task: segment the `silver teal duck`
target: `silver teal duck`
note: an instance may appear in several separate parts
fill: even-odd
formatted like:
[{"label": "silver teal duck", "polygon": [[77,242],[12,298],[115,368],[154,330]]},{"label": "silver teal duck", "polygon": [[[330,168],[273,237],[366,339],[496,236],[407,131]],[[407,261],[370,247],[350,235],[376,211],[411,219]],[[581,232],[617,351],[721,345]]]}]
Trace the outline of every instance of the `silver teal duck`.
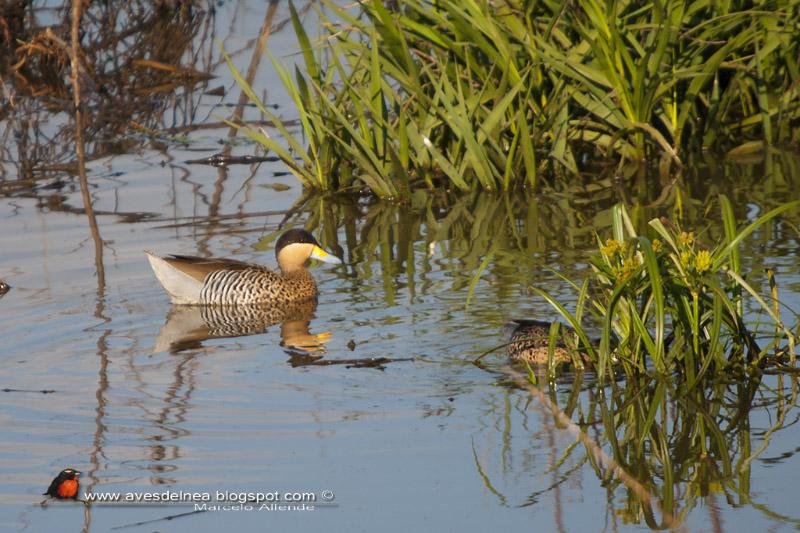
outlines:
[{"label": "silver teal duck", "polygon": [[[551,322],[532,320],[515,320],[504,326],[504,331],[508,340],[507,353],[512,360],[539,365],[548,365],[549,342]],[[565,341],[566,335],[574,335],[574,329],[562,323],[559,328],[553,352],[554,361],[557,365],[573,362],[572,355],[583,356],[570,348]]]},{"label": "silver teal duck", "polygon": [[230,259],[174,255],[162,257],[146,252],[147,256],[157,278],[171,298],[172,303],[186,305],[282,305],[317,297],[316,283],[305,265],[310,258],[333,264],[341,264],[339,258],[323,250],[311,234],[302,229],[292,229],[283,233],[277,242],[275,252],[280,271],[275,271],[263,266]]}]

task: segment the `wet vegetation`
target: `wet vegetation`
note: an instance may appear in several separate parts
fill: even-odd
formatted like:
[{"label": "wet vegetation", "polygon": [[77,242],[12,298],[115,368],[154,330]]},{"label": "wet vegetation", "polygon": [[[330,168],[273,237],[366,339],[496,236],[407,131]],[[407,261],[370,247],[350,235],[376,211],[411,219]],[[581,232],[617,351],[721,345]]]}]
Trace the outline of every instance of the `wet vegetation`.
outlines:
[{"label": "wet vegetation", "polygon": [[[148,134],[164,127],[164,115],[170,109],[192,115],[193,100],[179,98],[210,79],[208,59],[203,53],[203,41],[210,39],[211,21],[208,9],[186,3],[172,7],[166,2],[124,2],[120,3],[89,3],[81,23],[80,82],[86,128],[83,132],[87,143],[87,156],[89,160],[132,151],[148,139]],[[66,172],[77,173],[74,143],[75,125],[64,119],[55,128],[55,117],[71,118],[74,110],[71,76],[69,7],[37,8],[32,2],[5,2],[0,16],[0,78],[3,83],[3,97],[0,106],[0,138],[5,140],[0,146],[3,161],[17,161],[18,169],[12,174],[3,166],[0,170],[0,177],[21,187],[30,185],[37,180],[59,178]],[[17,148],[17,154],[7,152],[13,146]],[[10,142],[12,134],[18,137],[18,142]]]},{"label": "wet vegetation", "polygon": [[[719,202],[723,217],[724,239],[712,247],[692,232],[684,231],[667,219],[654,219],[649,222],[651,238],[638,234],[623,206],[613,208],[613,236],[600,245],[600,254],[592,260],[593,276],[574,288],[579,291],[575,314],[571,313],[547,292],[534,287],[536,293],[547,299],[575,328],[582,347],[588,352],[601,378],[618,363],[628,376],[653,370],[661,374],[682,373],[690,389],[707,373],[716,374],[733,369],[750,372],[770,358],[774,363],[795,362],[795,335],[783,324],[774,277],[769,278],[773,291],[769,297],[761,296],[742,276],[739,247],[742,241],[769,220],[800,205],[796,202],[785,204],[766,213],[744,228],[738,230],[729,199],[720,195]],[[580,325],[583,312],[592,312],[603,325],[599,347],[594,346]],[[762,349],[746,315],[755,311],[768,317],[766,322],[759,315],[757,321],[768,342]],[[756,301],[756,309],[744,302],[748,297]]]},{"label": "wet vegetation", "polygon": [[251,137],[279,156],[306,187],[329,191],[366,189],[380,197],[406,199],[415,188],[505,190],[518,185],[534,186],[539,175],[573,175],[591,167],[649,162],[667,172],[682,165],[687,155],[704,149],[744,154],[797,140],[800,111],[797,82],[800,33],[796,27],[800,6],[795,2],[690,2],[671,0],[643,4],[625,1],[567,3],[514,1],[501,2],[415,1],[388,4],[377,0],[360,3],[357,11],[326,0],[316,7],[323,34],[310,37],[293,7],[292,18],[304,57],[303,66],[291,69],[275,65],[298,110],[303,137],[292,134],[266,109],[232,64],[233,74],[282,134],[282,140],[243,124]]}]

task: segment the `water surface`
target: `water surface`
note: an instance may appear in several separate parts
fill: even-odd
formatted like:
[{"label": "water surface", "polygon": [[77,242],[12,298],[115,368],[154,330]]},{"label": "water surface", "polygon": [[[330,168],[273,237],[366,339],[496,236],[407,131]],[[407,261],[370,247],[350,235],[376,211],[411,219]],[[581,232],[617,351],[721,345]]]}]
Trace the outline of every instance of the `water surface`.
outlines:
[{"label": "water surface", "polygon": [[[60,504],[39,508],[40,495],[56,472],[69,465],[84,471],[83,488],[89,492],[237,491],[334,493],[333,502],[311,511],[217,511],[125,528],[130,531],[218,531],[220,527],[363,531],[452,530],[482,531],[497,527],[559,531],[648,530],[662,520],[590,457],[538,399],[509,382],[498,354],[481,369],[470,361],[500,343],[503,323],[518,317],[556,318],[551,308],[528,290],[534,284],[571,303],[576,297],[557,274],[580,279],[596,246],[596,232],[606,237],[613,203],[625,200],[640,225],[656,215],[679,216],[704,228],[709,241],[719,234],[717,209],[704,209],[719,191],[729,195],[743,224],[777,203],[798,197],[798,161],[790,154],[771,154],[754,162],[700,162],[679,180],[662,182],[651,176],[549,189],[537,195],[417,195],[409,206],[379,203],[365,197],[309,198],[280,163],[215,167],[184,163],[229,148],[231,155],[260,154],[257,148],[212,125],[229,114],[239,95],[210,36],[219,36],[244,71],[267,8],[256,1],[220,5],[190,22],[184,58],[196,54],[195,67],[218,77],[148,96],[155,104],[138,118],[160,137],[129,126],[89,134],[91,196],[102,244],[101,270],[75,174],[55,168],[73,162],[68,117],[36,108],[32,99],[20,98],[16,112],[1,124],[11,142],[3,149],[0,197],[0,276],[14,288],[0,300],[0,383],[2,402],[0,525],[7,530],[46,531],[61,528],[102,531],[191,511],[193,506],[123,506]],[[590,375],[567,374],[544,390],[605,452],[623,465],[691,530],[790,530],[799,524],[793,493],[797,471],[796,379],[791,376],[768,376],[743,383],[722,383],[693,395],[670,383],[665,418],[658,421],[665,448],[637,443],[626,420],[632,406],[653,394],[652,387],[597,386]],[[155,349],[172,310],[142,251],[233,257],[274,266],[273,244],[282,229],[301,226],[313,231],[327,248],[342,251],[344,266],[312,265],[322,293],[308,325],[308,334],[331,333],[322,350],[303,351],[289,346],[280,323],[254,335],[191,341],[170,351]],[[765,288],[763,267],[774,268],[788,309],[800,309],[796,212],[756,232],[743,247],[744,267],[755,287]],[[266,61],[254,83],[287,119],[294,117]],[[271,34],[271,51],[288,63],[297,47],[290,30]],[[25,128],[26,105],[37,110],[37,128]],[[353,360],[398,359],[364,367]],[[285,20],[287,8],[281,4],[275,21]],[[221,85],[225,96],[206,94]]]}]

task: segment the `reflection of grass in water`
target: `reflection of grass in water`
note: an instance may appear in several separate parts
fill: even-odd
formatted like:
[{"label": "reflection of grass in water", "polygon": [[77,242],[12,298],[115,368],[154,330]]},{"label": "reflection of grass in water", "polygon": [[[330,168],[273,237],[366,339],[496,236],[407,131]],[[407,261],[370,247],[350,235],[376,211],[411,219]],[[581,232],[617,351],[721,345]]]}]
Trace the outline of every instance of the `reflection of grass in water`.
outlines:
[{"label": "reflection of grass in water", "polygon": [[[212,10],[199,4],[172,7],[150,2],[88,2],[81,26],[81,81],[83,109],[86,114],[84,133],[89,159],[133,151],[153,137],[142,138],[131,131],[152,133],[164,125],[166,109],[173,109],[176,115],[192,116],[200,96],[183,99],[174,96],[182,90],[189,93],[209,79],[210,56],[193,51],[209,46],[214,22]],[[71,94],[69,50],[65,45],[69,40],[69,9],[56,10],[28,2],[16,2],[5,6],[0,16],[0,23],[9,41],[0,46],[0,75],[14,101],[0,125],[0,136],[6,136],[5,130],[14,130],[14,141],[0,148],[0,152],[17,150],[13,157],[4,155],[1,159],[20,162],[20,178],[37,179],[45,172],[63,170],[63,165],[74,158],[73,126],[61,117],[73,114]],[[36,21],[53,18],[47,27],[38,26]]]},{"label": "reflection of grass in water", "polygon": [[[408,204],[386,203],[348,195],[327,197],[309,194],[300,198],[275,231],[265,236],[256,249],[271,249],[272,242],[283,229],[301,224],[315,233],[326,247],[344,250],[355,275],[360,278],[382,277],[387,299],[394,299],[398,290],[407,290],[413,296],[431,291],[431,273],[447,262],[449,295],[463,294],[465,304],[473,286],[472,308],[478,295],[492,293],[502,301],[519,301],[519,295],[529,285],[537,286],[557,276],[549,267],[570,277],[585,269],[597,235],[614,221],[614,193],[598,196],[594,189],[581,191],[576,189],[568,194],[526,195],[481,194],[451,195],[415,193]],[[697,173],[687,173],[685,180],[670,184],[663,198],[646,194],[631,199],[630,224],[639,235],[655,235],[646,222],[664,215],[681,219],[687,225],[709,224],[701,237],[707,242],[725,238],[725,229],[718,219],[707,224],[700,200],[692,200],[693,191],[704,180],[712,190],[720,190],[716,176],[705,177],[708,167],[698,166]],[[737,167],[729,179],[734,193],[740,196],[757,168]],[[586,284],[586,293],[575,310],[576,317],[593,319],[597,313],[590,305],[595,286]],[[741,243],[740,269],[755,268],[751,254],[759,253],[751,239]],[[753,235],[763,244],[772,245],[768,225]],[[775,201],[761,190],[754,192],[753,200],[769,205]],[[790,166],[782,171],[789,179],[777,192],[797,181]],[[574,302],[576,297],[563,291],[552,293],[563,301]],[[516,309],[506,309],[507,318],[522,318]],[[760,279],[747,279],[755,291],[760,291]],[[784,220],[797,218],[792,211],[783,214]],[[746,214],[737,209],[737,217]],[[598,337],[595,332],[586,339]]]},{"label": "reflection of grass in water", "polygon": [[581,225],[587,221],[581,214],[571,210],[567,203],[558,199],[544,201],[532,196],[492,195],[475,192],[448,198],[416,193],[409,205],[370,201],[352,197],[325,197],[310,195],[300,199],[280,228],[266,235],[255,247],[262,250],[271,249],[277,236],[285,229],[300,224],[318,236],[323,245],[331,249],[342,248],[358,279],[381,277],[387,300],[396,298],[398,280],[403,281],[412,297],[431,292],[431,272],[445,269],[451,273],[448,279],[449,294],[457,295],[463,292],[463,303],[477,283],[476,273],[482,273],[480,292],[490,291],[505,300],[515,296],[530,282],[542,275],[536,263],[549,260],[548,255],[557,249],[566,257],[580,256],[580,249],[591,246],[591,228]]},{"label": "reflection of grass in water", "polygon": [[[690,514],[719,495],[731,505],[749,505],[770,517],[797,524],[797,519],[781,515],[751,499],[751,462],[763,454],[779,431],[791,426],[799,388],[797,377],[778,376],[774,388],[757,377],[741,382],[706,380],[702,385],[688,390],[676,376],[639,376],[620,382],[611,382],[597,391],[596,384],[586,384],[580,371],[570,385],[561,381],[558,394],[554,385],[530,386],[519,372],[507,374],[520,388],[531,390],[534,405],[543,402],[538,417],[552,418],[556,428],[569,430],[577,440],[561,451],[553,447],[548,472],[553,474],[553,482],[516,501],[505,494],[501,486],[504,477],[517,478],[523,469],[534,466],[514,459],[527,457],[530,452],[524,434],[538,434],[540,439],[550,434],[548,420],[528,421],[530,402],[509,389],[488,406],[481,418],[484,429],[501,441],[488,449],[497,453],[482,454],[473,444],[475,467],[485,487],[505,506],[526,506],[540,501],[543,494],[555,491],[587,464],[609,492],[609,501],[617,502],[613,513],[627,523],[643,523],[652,529],[680,528]],[[754,407],[768,412],[760,417],[771,421],[768,428],[753,429],[750,413]],[[762,442],[755,450],[751,442],[754,430]],[[543,454],[548,445],[544,441],[537,448]],[[590,438],[592,429],[600,431]],[[555,446],[551,435],[549,446]],[[520,424],[514,416],[522,416]]]},{"label": "reflection of grass in water", "polygon": [[[764,439],[763,446],[754,452],[751,448],[750,412],[758,389],[764,390],[760,379],[751,379],[741,383],[711,383],[707,386],[687,390],[681,380],[647,379],[627,381],[624,386],[612,383],[608,400],[598,399],[602,421],[614,456],[657,494],[665,510],[683,519],[699,499],[714,494],[724,494],[727,500],[749,501],[751,461],[769,445],[769,435],[784,427],[786,414],[793,408],[797,397],[797,384],[794,378],[788,395],[782,387],[769,399],[767,407],[777,420]],[[633,500],[628,500],[629,517],[643,516],[650,528],[658,526],[648,508]]]}]

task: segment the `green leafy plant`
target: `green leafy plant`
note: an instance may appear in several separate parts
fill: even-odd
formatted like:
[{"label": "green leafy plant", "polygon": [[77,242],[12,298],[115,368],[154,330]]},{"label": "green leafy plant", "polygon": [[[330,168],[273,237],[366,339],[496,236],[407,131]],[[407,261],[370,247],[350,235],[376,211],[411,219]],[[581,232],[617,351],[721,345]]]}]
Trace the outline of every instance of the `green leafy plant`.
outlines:
[{"label": "green leafy plant", "polygon": [[[684,231],[667,220],[653,219],[649,224],[651,238],[636,231],[624,207],[617,205],[613,212],[612,238],[599,243],[600,253],[592,260],[591,292],[588,278],[580,287],[572,284],[579,293],[577,311],[574,315],[544,290],[537,288],[532,289],[551,303],[576,331],[586,351],[594,361],[601,376],[620,368],[628,375],[640,374],[652,369],[661,374],[684,372],[690,388],[706,374],[745,368],[762,363],[769,351],[781,345],[789,358],[794,359],[795,336],[782,322],[776,306],[770,305],[745,279],[740,272],[739,245],[760,226],[784,212],[797,207],[800,203],[792,202],[773,209],[738,231],[728,199],[719,197],[726,238],[712,247],[702,244],[693,232]],[[761,348],[755,334],[746,322],[744,301],[747,296],[773,321],[775,328],[767,346]],[[603,325],[599,345],[593,344],[581,326],[581,315],[586,310],[595,313]]]},{"label": "green leafy plant", "polygon": [[748,3],[662,0],[642,4],[623,0],[591,0],[574,4],[512,0],[500,2],[442,0],[432,3],[422,0],[388,4],[375,0],[345,7],[331,0],[314,5],[324,32],[312,41],[292,4],[289,9],[304,61],[293,72],[272,60],[297,109],[303,138],[297,136],[264,107],[230,62],[236,80],[275,126],[282,140],[240,123],[250,136],[280,157],[307,188],[323,190],[370,190],[379,197],[407,200],[413,188],[502,190],[521,185],[534,186],[541,173],[579,173],[579,162],[614,161],[624,164],[661,159],[667,166],[680,166],[691,152],[706,149],[730,149],[739,154],[798,139],[800,32],[797,28],[799,0]]}]

